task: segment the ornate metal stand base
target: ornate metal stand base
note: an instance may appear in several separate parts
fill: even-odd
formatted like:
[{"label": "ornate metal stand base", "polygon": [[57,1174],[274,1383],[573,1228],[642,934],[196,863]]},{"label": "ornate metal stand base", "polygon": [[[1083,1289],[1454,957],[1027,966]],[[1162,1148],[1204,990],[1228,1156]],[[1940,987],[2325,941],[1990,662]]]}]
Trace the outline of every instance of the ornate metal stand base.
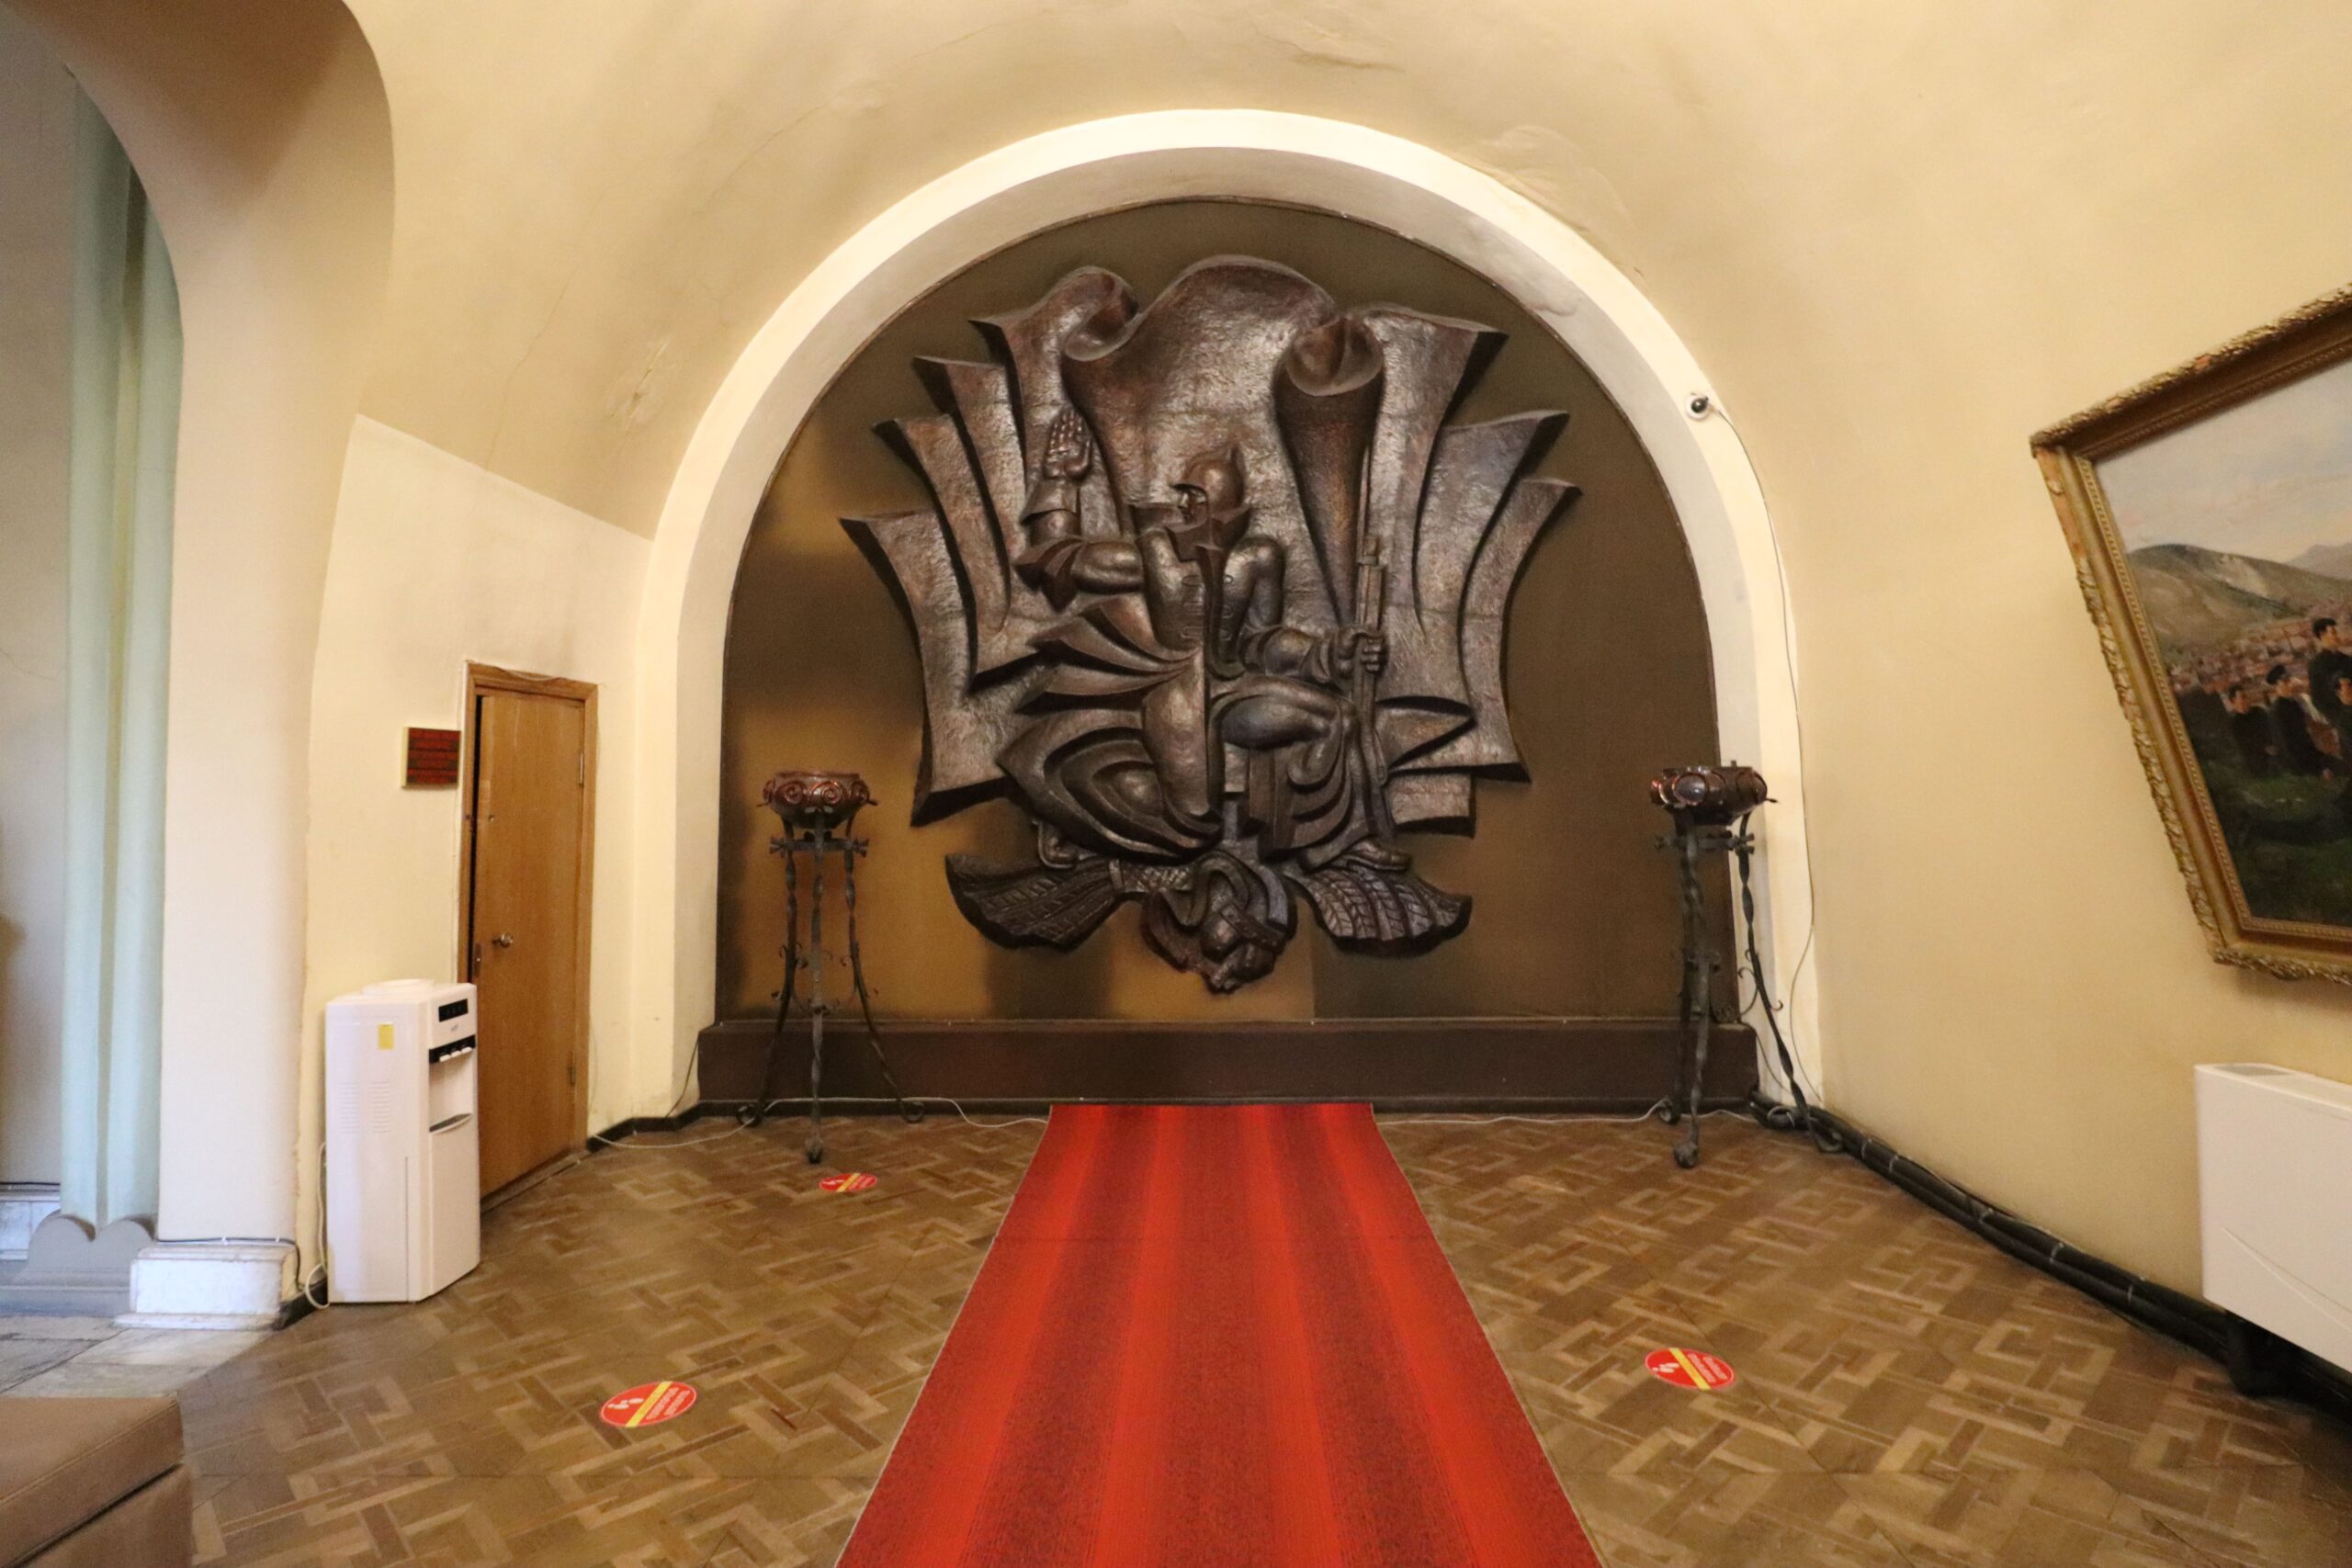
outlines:
[{"label": "ornate metal stand base", "polygon": [[[784,857],[786,889],[785,964],[768,1062],[760,1080],[763,1091],[787,1023],[803,964],[809,975],[805,1010],[810,1032],[809,1119],[805,1152],[810,1165],[824,1157],[821,1089],[826,1022],[833,1010],[825,989],[827,951],[823,924],[826,858],[838,851],[842,862],[851,978],[868,1043],[900,1117],[911,1124],[923,1119],[922,1110],[908,1103],[892,1071],[871,1010],[859,940],[855,870],[858,858],[867,852],[868,842],[849,833],[851,819],[872,796],[856,774],[782,773],[768,781],[763,800],[778,813],[786,829],[769,847]],[[802,944],[798,890],[800,858],[809,857],[813,872],[806,946]],[[763,1100],[751,1118],[754,1124],[763,1120],[768,1102]]]},{"label": "ornate metal stand base", "polygon": [[1682,1139],[1673,1147],[1674,1159],[1685,1169],[1699,1164],[1702,1085],[1713,1022],[1712,987],[1718,958],[1707,931],[1704,890],[1700,872],[1701,857],[1706,853],[1736,852],[1744,872],[1755,840],[1745,831],[1745,816],[1734,826],[1698,823],[1678,811],[1673,833],[1666,842],[1678,852],[1682,915],[1683,966],[1678,1018],[1686,1046],[1676,1094],[1660,1113],[1668,1125],[1687,1121]]}]

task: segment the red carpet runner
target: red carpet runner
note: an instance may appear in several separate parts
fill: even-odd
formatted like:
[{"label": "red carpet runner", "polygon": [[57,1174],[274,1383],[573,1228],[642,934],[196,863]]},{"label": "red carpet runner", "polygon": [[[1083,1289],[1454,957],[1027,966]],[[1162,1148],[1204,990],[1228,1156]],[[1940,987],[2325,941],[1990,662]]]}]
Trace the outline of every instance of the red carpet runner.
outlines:
[{"label": "red carpet runner", "polygon": [[1410,1190],[1363,1106],[1057,1109],[1008,1216],[842,1558],[840,1568],[1573,1568],[1597,1561]]}]

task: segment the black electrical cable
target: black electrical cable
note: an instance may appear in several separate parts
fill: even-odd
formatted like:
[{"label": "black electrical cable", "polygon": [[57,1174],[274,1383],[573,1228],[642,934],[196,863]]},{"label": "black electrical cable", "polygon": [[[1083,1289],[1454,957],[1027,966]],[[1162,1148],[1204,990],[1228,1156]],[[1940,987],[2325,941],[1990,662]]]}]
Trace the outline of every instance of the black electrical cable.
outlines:
[{"label": "black electrical cable", "polygon": [[1843,1152],[1838,1134],[1823,1126],[1814,1106],[1808,1100],[1790,1047],[1779,1021],[1778,1008],[1770,992],[1758,946],[1757,908],[1752,884],[1752,864],[1755,841],[1747,828],[1750,813],[1740,817],[1735,838],[1747,955],[1757,996],[1774,1043],[1782,1075],[1796,1102],[1793,1107],[1768,1103],[1758,1092],[1751,1102],[1759,1123],[1782,1130],[1803,1129],[1821,1152],[1831,1154]]}]

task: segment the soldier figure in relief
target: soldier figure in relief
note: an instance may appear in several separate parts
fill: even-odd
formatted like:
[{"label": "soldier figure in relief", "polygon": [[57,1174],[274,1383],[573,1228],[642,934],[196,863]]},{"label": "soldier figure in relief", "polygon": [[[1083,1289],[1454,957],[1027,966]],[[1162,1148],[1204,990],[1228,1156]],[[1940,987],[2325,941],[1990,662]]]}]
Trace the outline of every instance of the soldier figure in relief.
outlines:
[{"label": "soldier figure in relief", "polygon": [[[1374,868],[1400,869],[1408,860],[1377,841],[1372,767],[1361,717],[1348,689],[1359,671],[1376,676],[1386,652],[1379,634],[1357,626],[1325,632],[1284,623],[1286,554],[1278,540],[1251,534],[1241,460],[1237,451],[1197,457],[1171,486],[1172,501],[1134,505],[1126,536],[1088,539],[1080,529],[1078,486],[1092,463],[1091,439],[1077,412],[1066,408],[1051,425],[1038,479],[1023,516],[1025,545],[1015,569],[1057,609],[1069,610],[1080,595],[1134,595],[1166,660],[1165,673],[1140,694],[1142,739],[1154,765],[1148,773],[1124,769],[1100,797],[1136,823],[1173,829],[1181,841],[1205,849],[1237,829],[1269,860],[1295,855],[1312,867],[1346,855]],[[1227,748],[1247,759],[1241,789],[1227,791]],[[1096,836],[1067,821],[1080,843]]]}]

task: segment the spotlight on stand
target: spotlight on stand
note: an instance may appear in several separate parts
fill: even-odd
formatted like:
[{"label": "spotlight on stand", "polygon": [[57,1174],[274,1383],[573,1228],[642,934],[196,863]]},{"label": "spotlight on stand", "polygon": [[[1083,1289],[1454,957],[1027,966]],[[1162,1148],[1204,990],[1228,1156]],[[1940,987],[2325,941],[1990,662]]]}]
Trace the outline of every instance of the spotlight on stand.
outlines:
[{"label": "spotlight on stand", "polygon": [[1674,814],[1679,821],[1686,816],[1694,826],[1725,828],[1747,817],[1769,799],[1767,784],[1758,771],[1739,764],[1668,768],[1650,783],[1652,801]]},{"label": "spotlight on stand", "polygon": [[[1676,1092],[1661,1113],[1668,1125],[1688,1119],[1684,1135],[1672,1151],[1678,1165],[1689,1169],[1699,1163],[1702,1083],[1713,1021],[1711,993],[1716,955],[1707,930],[1700,857],[1708,853],[1730,853],[1737,868],[1747,961],[1786,1079],[1796,1100],[1792,1120],[1821,1143],[1770,996],[1758,948],[1751,870],[1756,841],[1747,826],[1750,816],[1770,800],[1767,782],[1755,769],[1732,763],[1667,768],[1650,783],[1651,800],[1670,813],[1672,831],[1660,844],[1678,852],[1683,919],[1683,970],[1678,1021],[1686,1044]],[[1766,1107],[1759,1099],[1755,1104],[1758,1119],[1771,1125],[1779,1107]]]}]

